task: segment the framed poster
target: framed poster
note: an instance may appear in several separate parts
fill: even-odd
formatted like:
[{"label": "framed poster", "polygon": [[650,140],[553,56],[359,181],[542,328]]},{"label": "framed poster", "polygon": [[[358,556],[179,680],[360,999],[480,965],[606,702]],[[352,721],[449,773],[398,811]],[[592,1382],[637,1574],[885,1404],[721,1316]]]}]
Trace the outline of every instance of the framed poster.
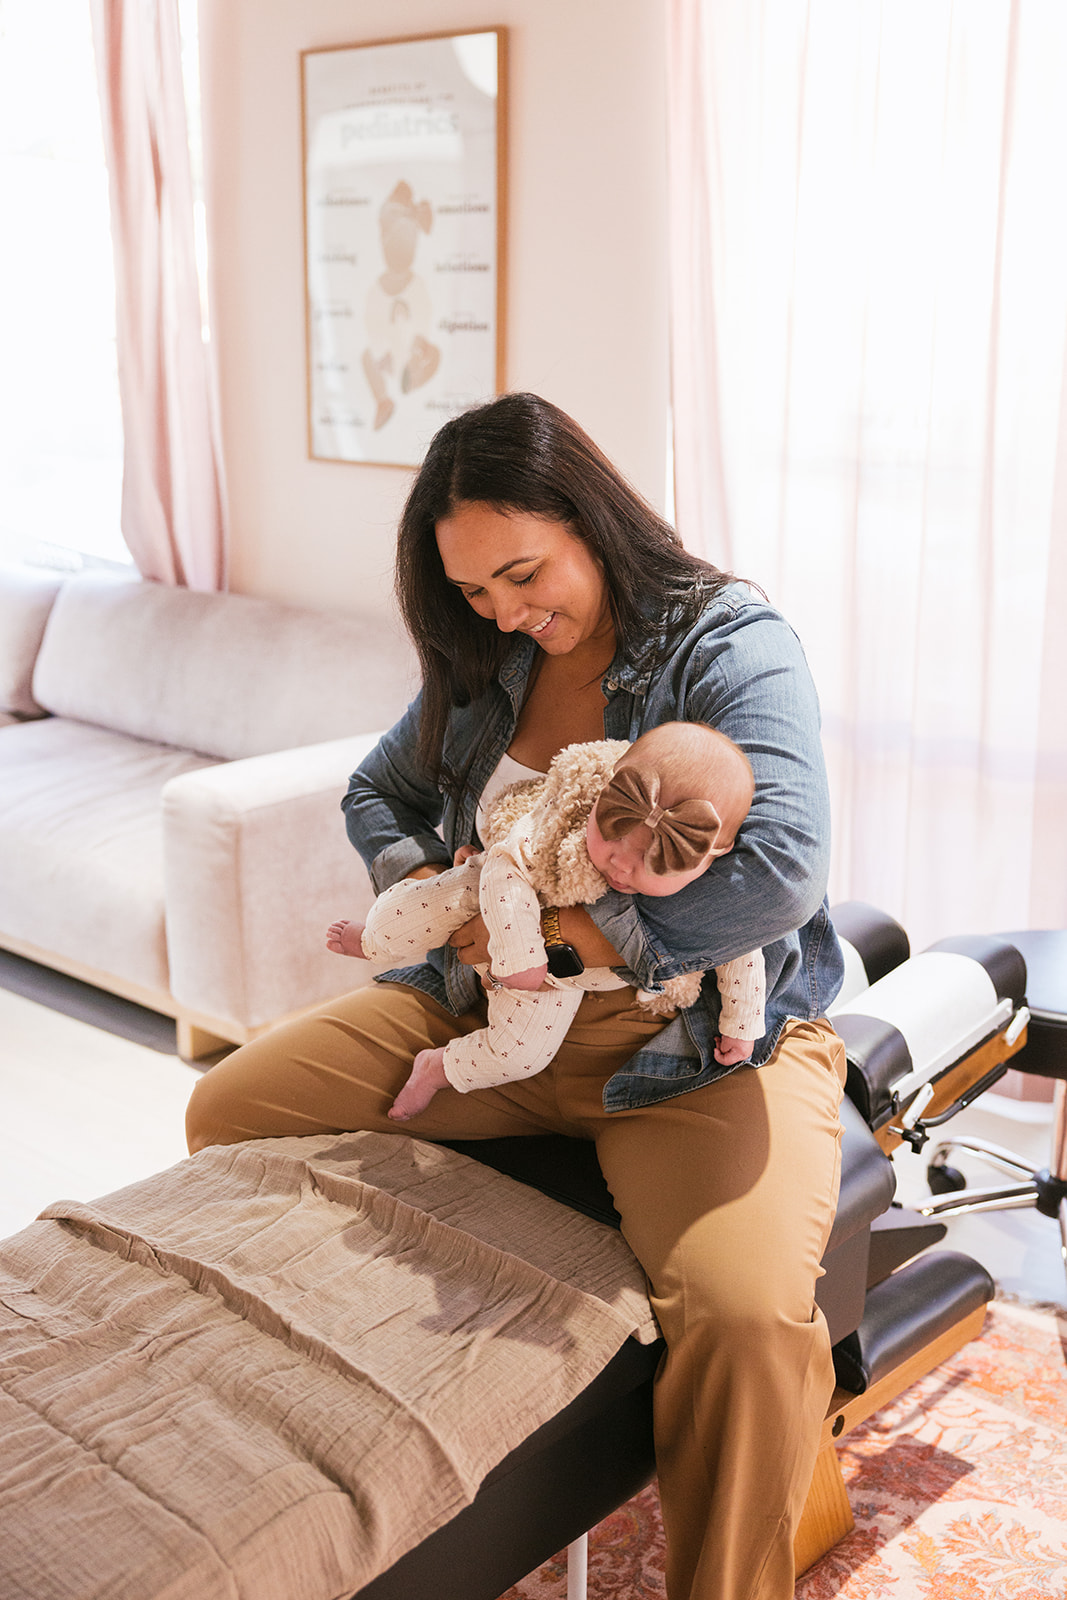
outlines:
[{"label": "framed poster", "polygon": [[309,447],[313,459],[417,466],[436,428],[452,416],[503,388],[503,314],[504,29],[490,29],[305,51],[302,56]]}]

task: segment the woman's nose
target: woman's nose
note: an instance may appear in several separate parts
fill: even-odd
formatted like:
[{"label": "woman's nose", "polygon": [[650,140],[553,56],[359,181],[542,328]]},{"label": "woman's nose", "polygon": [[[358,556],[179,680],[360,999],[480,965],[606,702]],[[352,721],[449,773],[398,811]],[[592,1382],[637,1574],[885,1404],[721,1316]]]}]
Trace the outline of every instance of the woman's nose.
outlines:
[{"label": "woman's nose", "polygon": [[502,596],[494,601],[494,619],[499,630],[506,632],[515,631],[527,617],[529,608],[520,597]]}]

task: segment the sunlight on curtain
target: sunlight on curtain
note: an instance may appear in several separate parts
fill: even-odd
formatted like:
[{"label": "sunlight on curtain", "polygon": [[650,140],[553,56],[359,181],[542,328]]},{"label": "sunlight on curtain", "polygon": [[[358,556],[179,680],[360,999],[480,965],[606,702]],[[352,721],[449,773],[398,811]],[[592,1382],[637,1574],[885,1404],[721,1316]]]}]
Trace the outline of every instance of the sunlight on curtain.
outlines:
[{"label": "sunlight on curtain", "polygon": [[87,0],[4,0],[0,8],[0,207],[5,243],[0,255],[0,555],[9,560],[35,560],[63,566],[79,565],[78,551],[126,563],[130,558],[120,532],[122,437],[116,365],[114,283],[108,220],[108,192]]},{"label": "sunlight on curtain", "polygon": [[205,341],[205,298],[197,258],[196,204],[189,127],[187,74],[182,69],[181,0],[89,0],[110,186],[110,212],[117,290],[117,349],[125,444],[121,518],[124,536],[144,577],[208,591],[227,587],[227,530],[216,377],[211,349]]},{"label": "sunlight on curtain", "polygon": [[1067,923],[1067,676],[1064,511],[1067,507],[1067,440],[1061,437],[1067,340],[1067,216],[1061,175],[1067,135],[1067,7],[1057,0],[672,0],[673,389],[678,527],[689,547],[761,584],[801,633],[821,694],[836,831],[830,898],[868,898],[900,917],[919,943],[947,932]]}]

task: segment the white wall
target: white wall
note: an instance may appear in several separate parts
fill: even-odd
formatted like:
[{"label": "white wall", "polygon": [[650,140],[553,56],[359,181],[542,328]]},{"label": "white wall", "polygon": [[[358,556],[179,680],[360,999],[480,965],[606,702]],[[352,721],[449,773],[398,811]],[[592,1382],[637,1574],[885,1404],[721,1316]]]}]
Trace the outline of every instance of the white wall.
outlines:
[{"label": "white wall", "polygon": [[411,475],[402,469],[312,461],[307,455],[299,53],[302,49],[438,31],[503,25],[509,29],[509,105],[507,387],[538,391],[574,415],[646,496],[663,506],[667,377],[664,0],[424,0],[201,0],[201,42],[208,196],[223,423],[232,529],[232,587],[238,591],[340,609],[388,601],[394,530]]}]

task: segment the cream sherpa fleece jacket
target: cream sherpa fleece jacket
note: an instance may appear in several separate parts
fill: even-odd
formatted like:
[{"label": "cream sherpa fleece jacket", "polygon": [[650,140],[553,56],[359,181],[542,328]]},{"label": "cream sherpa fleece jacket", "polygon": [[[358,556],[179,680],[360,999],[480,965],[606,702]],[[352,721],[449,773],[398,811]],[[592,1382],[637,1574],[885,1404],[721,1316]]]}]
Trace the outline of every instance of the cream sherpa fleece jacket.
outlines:
[{"label": "cream sherpa fleece jacket", "polygon": [[[591,904],[603,896],[609,886],[590,860],[586,840],[586,825],[596,800],[613,773],[614,766],[631,745],[626,741],[602,740],[568,746],[552,760],[547,775],[508,786],[492,802],[482,835],[487,848],[504,841],[516,823],[524,818],[535,843],[525,853],[530,883],[543,905],[562,907]],[[638,1001],[650,1011],[665,1013],[694,1004],[700,994],[702,972],[667,980],[661,992],[638,991]]]}]

